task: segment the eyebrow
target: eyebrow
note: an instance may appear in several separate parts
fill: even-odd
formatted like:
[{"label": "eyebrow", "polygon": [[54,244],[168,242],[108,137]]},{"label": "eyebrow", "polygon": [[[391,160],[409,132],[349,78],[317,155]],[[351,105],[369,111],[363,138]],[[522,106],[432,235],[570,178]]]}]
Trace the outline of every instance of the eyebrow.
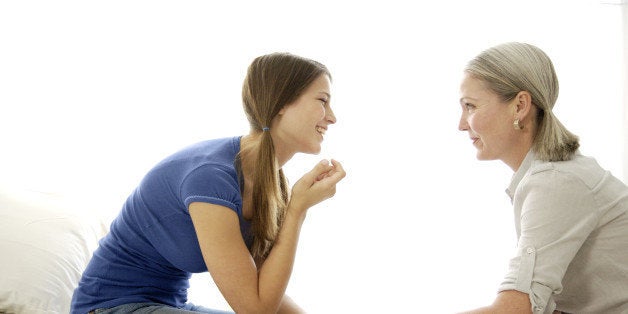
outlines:
[{"label": "eyebrow", "polygon": [[324,94],[330,99],[331,97],[330,93],[324,91],[320,91],[319,93]]}]

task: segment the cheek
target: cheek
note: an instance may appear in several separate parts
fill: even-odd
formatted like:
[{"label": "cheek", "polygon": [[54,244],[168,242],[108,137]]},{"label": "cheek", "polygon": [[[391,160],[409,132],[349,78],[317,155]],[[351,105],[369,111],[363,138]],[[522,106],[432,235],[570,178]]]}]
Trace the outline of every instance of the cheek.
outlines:
[{"label": "cheek", "polygon": [[483,124],[481,116],[474,115],[470,115],[467,119],[467,122],[470,128],[475,132],[481,132],[483,129]]},{"label": "cheek", "polygon": [[325,120],[324,119],[326,115],[326,111],[325,108],[321,106],[319,110],[317,111],[317,115],[319,119],[319,121],[321,120]]}]

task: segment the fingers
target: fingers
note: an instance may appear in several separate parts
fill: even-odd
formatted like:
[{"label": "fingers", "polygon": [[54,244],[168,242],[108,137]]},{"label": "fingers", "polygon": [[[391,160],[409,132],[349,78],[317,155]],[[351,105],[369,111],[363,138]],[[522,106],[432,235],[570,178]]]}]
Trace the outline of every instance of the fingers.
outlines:
[{"label": "fingers", "polygon": [[330,173],[326,172],[322,174],[321,174],[316,177],[316,181],[319,181],[323,179],[328,176],[330,175],[328,174]]},{"label": "fingers", "polygon": [[322,160],[309,172],[304,175],[301,179],[296,182],[292,189],[292,196],[291,203],[298,205],[297,207],[306,209],[318,203],[335,195],[337,183],[344,178],[346,174],[341,164],[335,160],[331,160],[331,164],[326,160]]},{"label": "fingers", "polygon": [[333,159],[331,161],[331,169],[330,169],[326,172],[322,173],[317,176],[316,181],[319,181],[324,179],[325,178],[332,178],[333,183],[336,183],[346,176],[346,173],[341,164],[337,161]]},{"label": "fingers", "polygon": [[342,166],[341,163],[333,159],[331,159],[331,162],[334,169],[334,173],[332,175],[339,179],[337,181],[337,182],[344,178],[346,176],[346,172]]},{"label": "fingers", "polygon": [[327,176],[327,173],[333,169],[333,166],[326,160],[322,160],[318,163],[314,167],[308,174],[304,175],[304,179],[306,177],[311,179],[309,183],[313,183],[322,179]]}]

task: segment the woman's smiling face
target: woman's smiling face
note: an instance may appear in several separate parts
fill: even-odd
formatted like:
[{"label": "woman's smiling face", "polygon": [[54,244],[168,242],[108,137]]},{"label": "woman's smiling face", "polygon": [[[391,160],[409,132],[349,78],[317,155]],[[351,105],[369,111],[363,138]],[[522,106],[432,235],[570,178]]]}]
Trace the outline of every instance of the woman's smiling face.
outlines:
[{"label": "woman's smiling face", "polygon": [[512,147],[517,141],[517,133],[513,126],[515,110],[512,105],[516,100],[512,102],[504,103],[499,96],[486,87],[484,82],[466,73],[462,81],[460,89],[460,104],[462,111],[459,124],[459,130],[468,132],[469,136],[477,150],[477,158],[480,160],[501,160],[507,163],[512,152]]},{"label": "woman's smiling face", "polygon": [[283,156],[290,156],[297,152],[315,154],[320,152],[323,139],[329,125],[336,123],[336,118],[330,106],[331,95],[330,90],[330,78],[326,75],[321,75],[301,94],[297,100],[281,109],[271,128],[271,132],[277,149],[280,149]]}]

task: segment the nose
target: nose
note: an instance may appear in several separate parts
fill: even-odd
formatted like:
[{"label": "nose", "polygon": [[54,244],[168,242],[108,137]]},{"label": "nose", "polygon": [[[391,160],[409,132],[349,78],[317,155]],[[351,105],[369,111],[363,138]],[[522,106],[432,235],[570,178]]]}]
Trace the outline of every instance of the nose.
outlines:
[{"label": "nose", "polygon": [[337,120],[335,115],[331,107],[327,107],[325,111],[325,120],[330,124],[335,124]]},{"label": "nose", "polygon": [[466,116],[463,111],[463,113],[461,115],[458,128],[461,131],[467,131],[469,128],[468,122],[467,121]]}]

